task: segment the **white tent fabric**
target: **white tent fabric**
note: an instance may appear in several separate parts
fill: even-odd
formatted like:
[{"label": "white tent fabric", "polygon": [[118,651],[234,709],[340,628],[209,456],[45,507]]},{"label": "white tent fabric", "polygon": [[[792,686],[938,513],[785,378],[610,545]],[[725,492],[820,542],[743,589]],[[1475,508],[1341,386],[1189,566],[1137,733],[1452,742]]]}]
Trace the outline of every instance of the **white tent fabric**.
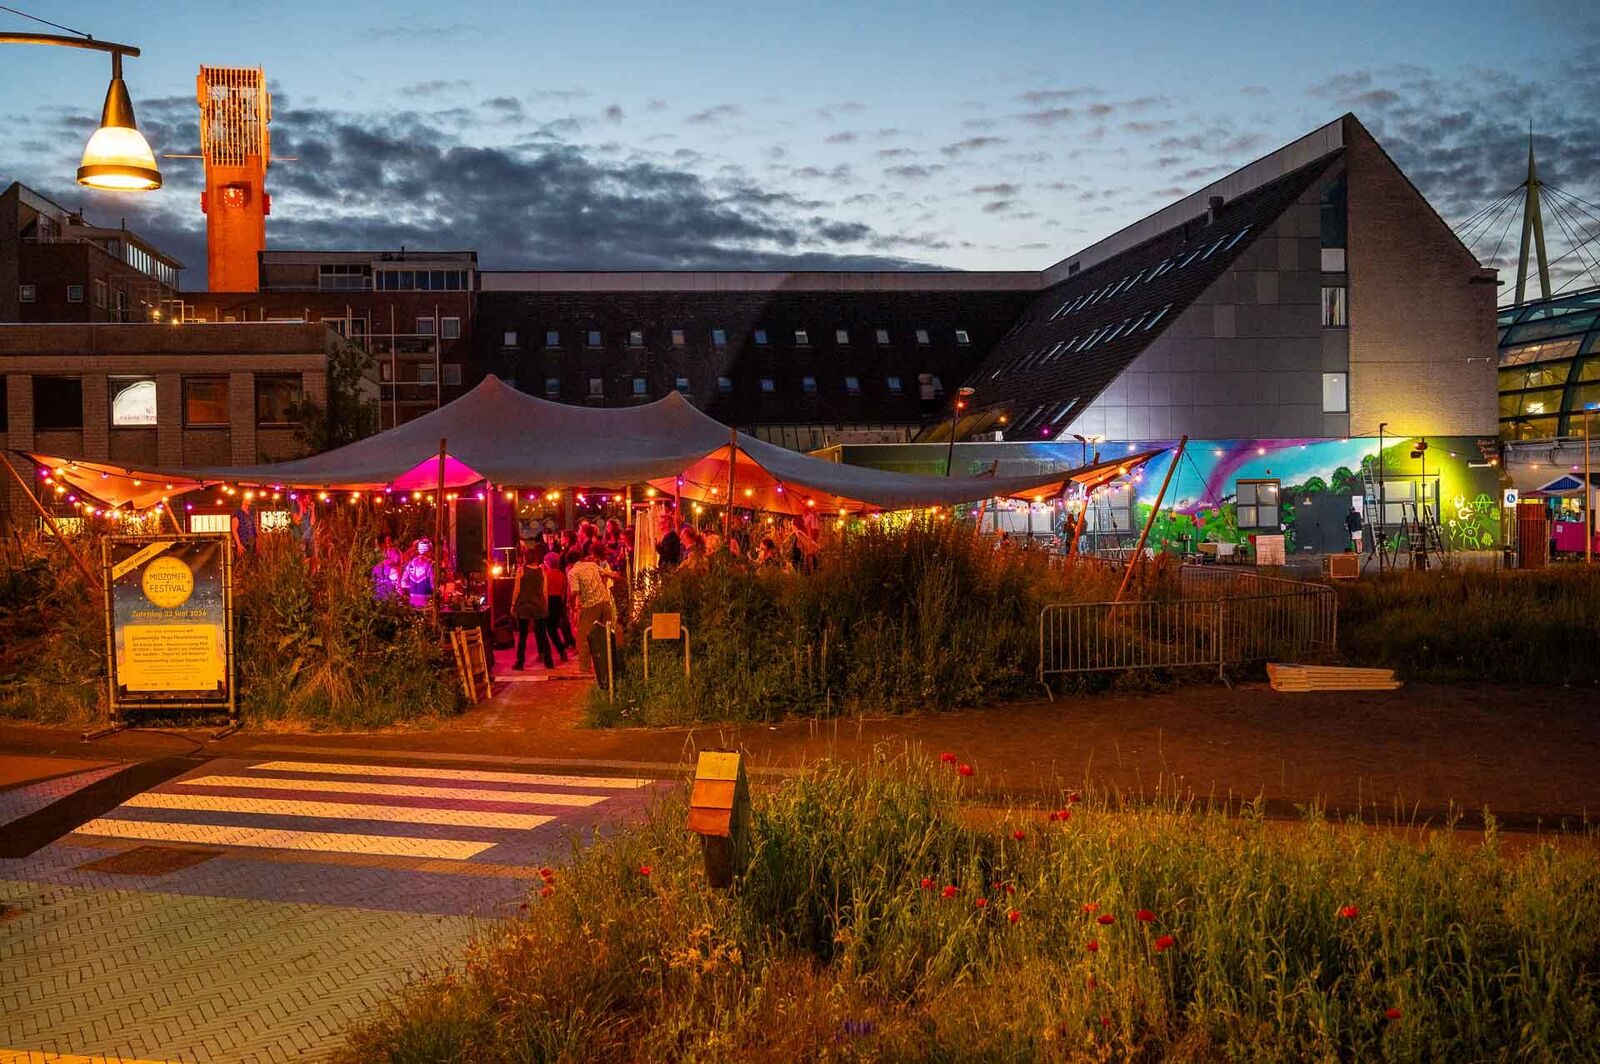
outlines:
[{"label": "white tent fabric", "polygon": [[985,498],[1054,496],[1072,481],[1096,486],[1146,461],[1156,451],[1087,469],[1019,477],[934,477],[849,466],[813,458],[728,429],[675,393],[651,403],[627,408],[580,407],[550,402],[518,391],[491,375],[467,395],[401,426],[346,446],[306,458],[260,466],[138,470],[41,454],[28,455],[77,489],[113,504],[149,505],[172,493],[219,483],[278,489],[381,490],[429,490],[438,484],[441,441],[445,449],[445,487],[457,489],[482,483],[555,489],[615,487],[643,483],[690,500],[720,503],[728,499],[730,454],[735,505],[777,512],[887,510],[963,503]]}]

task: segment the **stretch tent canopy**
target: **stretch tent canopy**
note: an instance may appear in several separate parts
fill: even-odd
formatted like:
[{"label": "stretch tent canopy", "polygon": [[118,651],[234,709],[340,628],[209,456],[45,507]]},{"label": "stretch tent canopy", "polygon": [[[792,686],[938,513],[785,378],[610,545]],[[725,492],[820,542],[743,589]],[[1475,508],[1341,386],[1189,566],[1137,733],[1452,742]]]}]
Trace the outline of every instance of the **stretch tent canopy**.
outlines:
[{"label": "stretch tent canopy", "polygon": [[692,501],[726,502],[731,462],[734,505],[776,512],[853,512],[958,504],[991,497],[1053,498],[1073,482],[1093,489],[1120,477],[1161,452],[1150,451],[1079,469],[1009,477],[936,477],[849,466],[810,457],[731,430],[695,408],[677,392],[649,404],[623,408],[580,407],[551,402],[520,392],[491,375],[465,396],[409,422],[369,438],[307,458],[265,465],[183,469],[138,469],[37,453],[27,454],[73,488],[111,504],[143,508],[184,491],[224,483],[271,489],[431,491],[439,481],[440,440],[445,441],[445,487],[458,489],[480,484],[566,488],[599,487],[644,483]]}]

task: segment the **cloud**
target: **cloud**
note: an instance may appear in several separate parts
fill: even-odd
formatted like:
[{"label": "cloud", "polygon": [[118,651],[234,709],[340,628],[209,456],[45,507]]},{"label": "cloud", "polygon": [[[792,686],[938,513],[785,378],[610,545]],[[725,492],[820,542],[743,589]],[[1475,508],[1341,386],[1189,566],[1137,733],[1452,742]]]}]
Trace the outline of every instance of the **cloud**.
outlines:
[{"label": "cloud", "polygon": [[1032,90],[1019,94],[1015,98],[1020,101],[1036,107],[1047,104],[1072,100],[1099,94],[1099,89],[1083,86],[1064,89]]},{"label": "cloud", "polygon": [[651,98],[646,105],[646,111],[654,113],[667,110],[669,106],[666,102],[658,98]]},{"label": "cloud", "polygon": [[888,167],[884,171],[884,175],[898,179],[918,181],[926,179],[943,170],[944,166],[940,164],[925,165],[921,164],[906,164]]},{"label": "cloud", "polygon": [[608,121],[615,122],[620,122],[624,119],[625,115],[624,109],[618,104],[610,104],[604,109],[603,114]]},{"label": "cloud", "polygon": [[1076,108],[1069,107],[1055,107],[1036,111],[1024,113],[1017,116],[1023,121],[1033,125],[1048,127],[1075,119],[1079,114]]},{"label": "cloud", "polygon": [[[668,157],[610,156],[600,149],[529,133],[513,145],[487,146],[469,143],[473,129],[416,111],[369,113],[295,105],[284,95],[273,126],[277,149],[301,161],[273,168],[268,186],[275,199],[268,244],[278,248],[468,247],[478,249],[484,268],[616,269],[819,268],[897,269],[930,265],[920,255],[928,243],[924,234],[906,235],[832,213],[818,200],[758,183],[731,166],[709,180]],[[168,166],[166,195],[137,200],[100,197],[50,176],[70,172],[70,161],[45,156],[14,176],[49,196],[85,206],[92,217],[128,220],[128,224],[186,262],[186,287],[204,285],[204,219],[195,206],[201,175],[199,167]],[[169,148],[194,137],[192,96],[138,101],[141,122]],[[33,132],[48,143],[81,145],[91,118],[83,115],[38,115],[6,116],[5,124],[19,141]],[[848,180],[849,168],[819,171],[824,180]]]},{"label": "cloud", "polygon": [[716,125],[743,115],[743,108],[736,104],[726,103],[717,105],[689,115],[685,120],[688,124],[705,125]]},{"label": "cloud", "polygon": [[883,159],[905,158],[917,156],[918,152],[908,148],[898,147],[896,148],[880,149],[874,152],[875,157]]},{"label": "cloud", "polygon": [[414,83],[400,88],[397,94],[408,97],[429,97],[470,88],[471,83],[464,79],[454,79],[450,80],[432,80]]},{"label": "cloud", "polygon": [[940,148],[941,153],[952,158],[975,151],[1006,143],[1006,138],[990,136],[976,136],[946,145]]},{"label": "cloud", "polygon": [[829,144],[848,144],[855,143],[859,138],[858,134],[854,132],[845,131],[836,133],[830,135],[824,139],[824,143]]},{"label": "cloud", "polygon": [[826,121],[833,121],[837,116],[860,113],[865,110],[865,104],[852,100],[847,100],[826,105],[815,109],[815,114]]},{"label": "cloud", "polygon": [[982,211],[987,214],[993,214],[1006,212],[1012,209],[1016,201],[1009,199],[1004,199],[985,203],[982,208]]},{"label": "cloud", "polygon": [[997,183],[976,186],[971,189],[972,193],[982,195],[991,195],[999,197],[1014,197],[1020,192],[1020,186],[1012,183]]}]

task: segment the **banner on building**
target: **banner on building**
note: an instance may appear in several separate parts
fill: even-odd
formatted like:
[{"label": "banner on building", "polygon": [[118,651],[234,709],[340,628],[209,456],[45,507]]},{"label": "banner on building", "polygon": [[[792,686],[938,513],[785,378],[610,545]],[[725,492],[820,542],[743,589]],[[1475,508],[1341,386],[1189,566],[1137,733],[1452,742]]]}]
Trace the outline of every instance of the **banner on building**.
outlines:
[{"label": "banner on building", "polygon": [[111,711],[114,719],[128,709],[223,709],[233,719],[236,705],[233,660],[233,623],[230,538],[226,533],[109,537],[103,552]]}]

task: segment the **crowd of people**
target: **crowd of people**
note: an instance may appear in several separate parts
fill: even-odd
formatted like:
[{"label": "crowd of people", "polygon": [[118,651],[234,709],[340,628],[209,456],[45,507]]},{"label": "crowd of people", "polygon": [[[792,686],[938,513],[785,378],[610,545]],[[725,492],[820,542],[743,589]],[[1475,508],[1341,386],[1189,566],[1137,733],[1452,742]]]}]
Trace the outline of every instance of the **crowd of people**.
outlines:
[{"label": "crowd of people", "polygon": [[586,673],[592,669],[590,634],[598,624],[617,624],[616,593],[625,583],[631,546],[626,530],[617,519],[608,519],[603,529],[585,520],[575,529],[542,529],[520,547],[511,596],[511,612],[517,635],[514,671],[526,668],[528,639],[531,630],[537,655],[547,669],[554,669],[556,654],[564,665],[569,659],[569,652],[576,652],[580,669]]}]

